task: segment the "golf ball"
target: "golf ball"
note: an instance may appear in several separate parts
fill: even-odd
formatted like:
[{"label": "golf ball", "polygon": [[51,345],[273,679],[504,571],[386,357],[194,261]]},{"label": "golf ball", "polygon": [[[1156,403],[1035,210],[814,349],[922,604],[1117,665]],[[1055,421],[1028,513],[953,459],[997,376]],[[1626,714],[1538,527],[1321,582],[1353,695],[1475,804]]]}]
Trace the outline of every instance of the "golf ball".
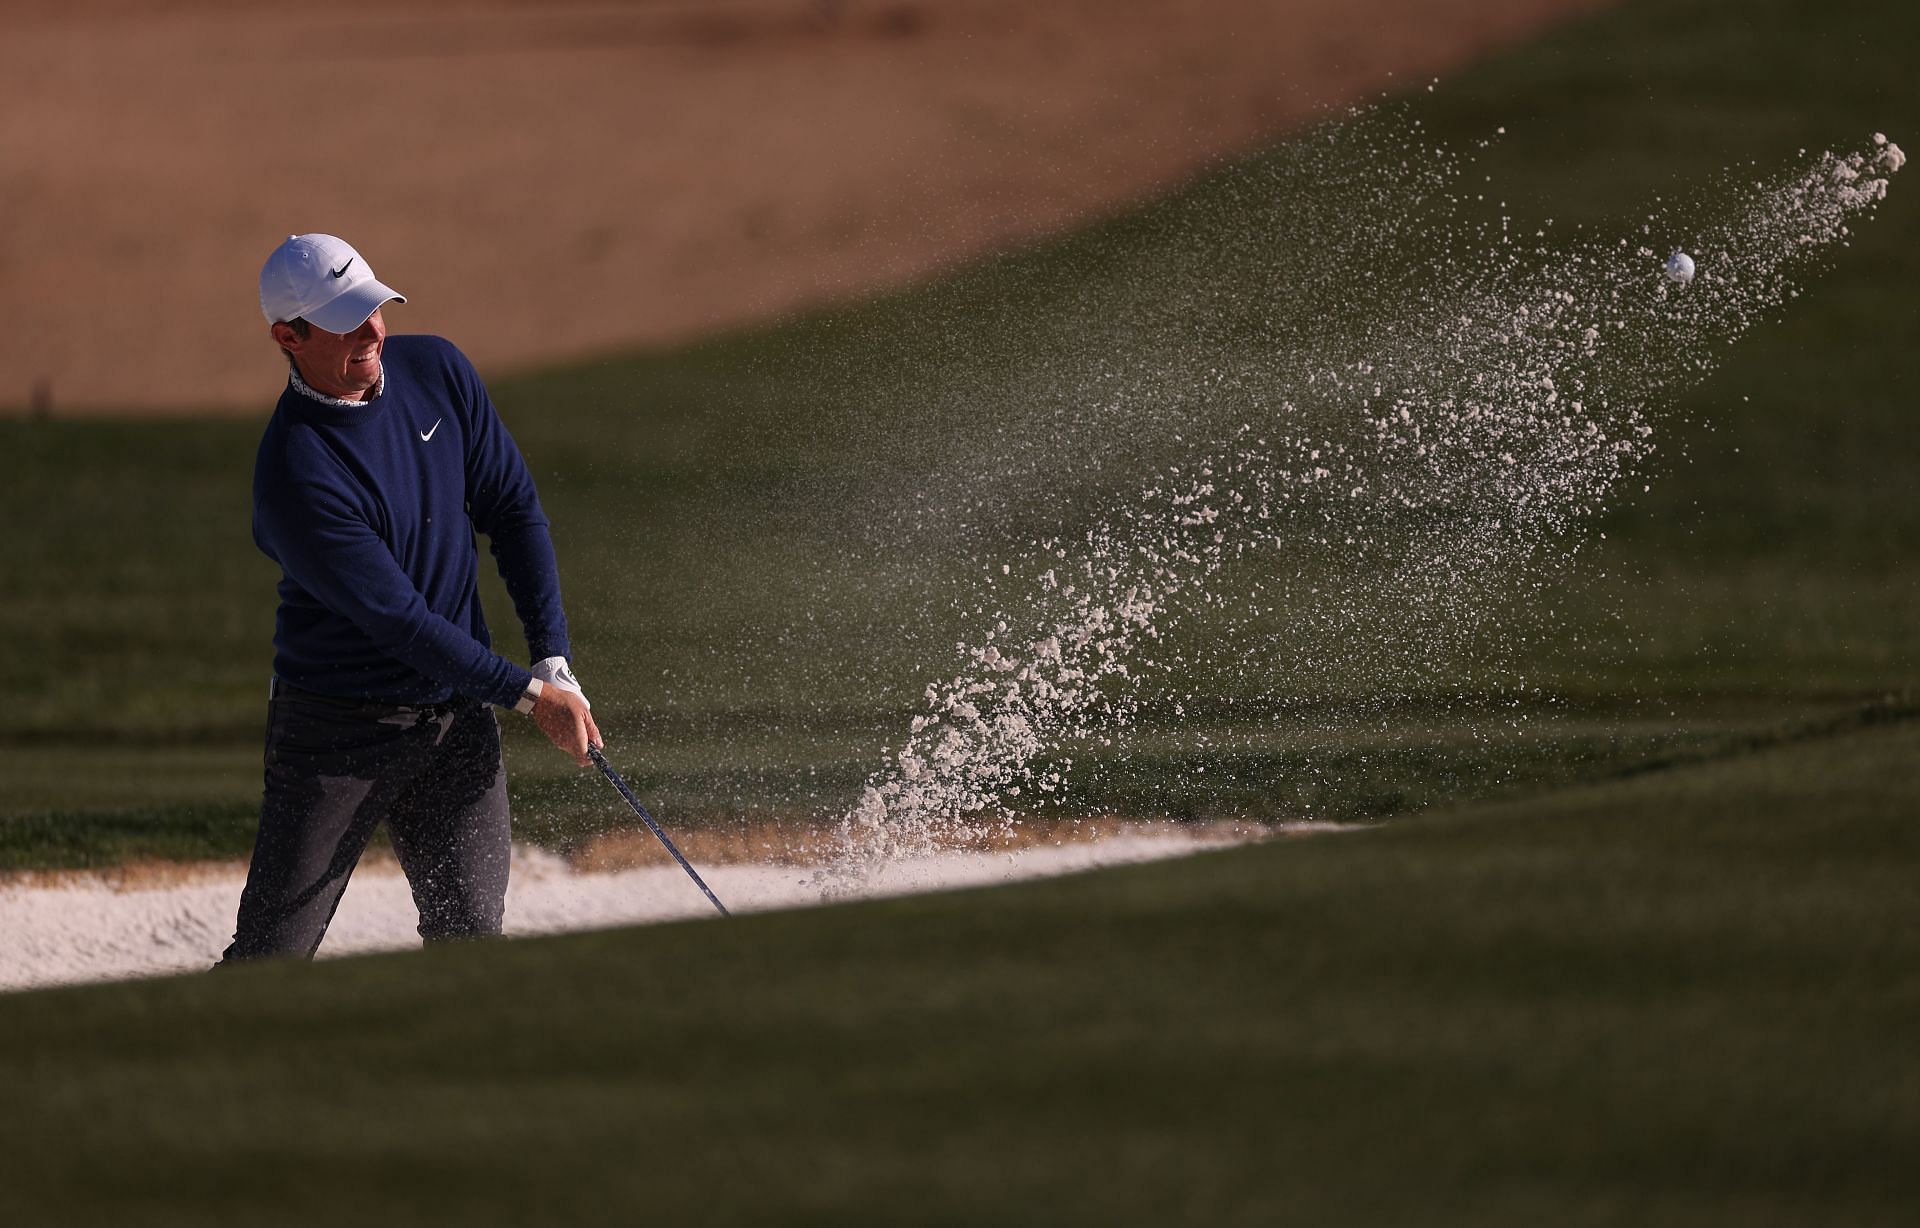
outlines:
[{"label": "golf ball", "polygon": [[1695,265],[1693,260],[1686,252],[1676,251],[1667,259],[1665,266],[1666,276],[1672,281],[1682,284],[1690,282],[1695,272]]}]

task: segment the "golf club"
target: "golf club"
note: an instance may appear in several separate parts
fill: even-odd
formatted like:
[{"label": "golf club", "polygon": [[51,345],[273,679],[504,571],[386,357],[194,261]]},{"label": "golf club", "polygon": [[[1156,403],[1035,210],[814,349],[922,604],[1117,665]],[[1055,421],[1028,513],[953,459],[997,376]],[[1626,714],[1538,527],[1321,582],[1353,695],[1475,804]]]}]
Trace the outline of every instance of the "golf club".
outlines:
[{"label": "golf club", "polygon": [[611,766],[599,748],[589,745],[588,754],[599,769],[613,784],[625,800],[708,899],[723,916],[730,916],[729,912],[674,844],[660,825],[646,809],[623,779]]}]

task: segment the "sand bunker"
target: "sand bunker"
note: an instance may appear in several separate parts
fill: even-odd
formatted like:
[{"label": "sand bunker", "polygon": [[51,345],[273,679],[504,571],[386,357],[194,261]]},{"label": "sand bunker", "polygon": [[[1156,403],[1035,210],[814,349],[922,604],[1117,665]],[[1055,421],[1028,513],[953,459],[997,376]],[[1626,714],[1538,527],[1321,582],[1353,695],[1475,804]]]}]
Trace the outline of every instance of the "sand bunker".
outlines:
[{"label": "sand bunker", "polygon": [[[160,874],[43,876],[0,884],[0,990],[194,972],[210,967],[230,939],[234,912],[245,877],[243,865],[172,868]],[[743,863],[701,866],[702,876],[735,914],[1000,883],[1191,854],[1247,838],[1249,829],[1133,824],[1120,829],[1096,825],[1103,838],[932,856],[861,866],[856,875],[807,864]],[[678,867],[649,865],[607,872],[580,872],[552,854],[524,847],[516,849],[507,904],[508,934],[524,936],[718,916]],[[393,862],[371,861],[355,873],[320,953],[326,957],[416,948],[416,914],[406,884]],[[1306,823],[1267,831],[1317,831],[1323,827]]]},{"label": "sand bunker", "polygon": [[660,0],[598,4],[457,0],[350,0],[295,10],[204,0],[155,5],[83,0],[52,6],[0,0],[0,283],[0,406],[55,412],[223,407],[264,415],[281,376],[254,299],[259,261],[291,230],[345,234],[410,301],[391,326],[454,336],[489,373],[682,339],[897,285],[1010,242],[1063,229],[1178,182],[1215,159],[1248,149],[1324,107],[1450,67],[1602,0],[1193,0],[1119,4],[1096,0]]}]

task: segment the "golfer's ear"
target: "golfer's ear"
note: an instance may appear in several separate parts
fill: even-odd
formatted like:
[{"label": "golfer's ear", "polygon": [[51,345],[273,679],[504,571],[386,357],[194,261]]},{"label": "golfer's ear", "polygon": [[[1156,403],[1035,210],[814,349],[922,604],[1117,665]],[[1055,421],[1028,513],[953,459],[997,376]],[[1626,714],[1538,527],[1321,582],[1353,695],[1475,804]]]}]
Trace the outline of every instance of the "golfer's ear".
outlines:
[{"label": "golfer's ear", "polygon": [[291,325],[285,322],[275,322],[270,327],[270,332],[275,342],[284,350],[297,351],[301,344],[301,338]]}]

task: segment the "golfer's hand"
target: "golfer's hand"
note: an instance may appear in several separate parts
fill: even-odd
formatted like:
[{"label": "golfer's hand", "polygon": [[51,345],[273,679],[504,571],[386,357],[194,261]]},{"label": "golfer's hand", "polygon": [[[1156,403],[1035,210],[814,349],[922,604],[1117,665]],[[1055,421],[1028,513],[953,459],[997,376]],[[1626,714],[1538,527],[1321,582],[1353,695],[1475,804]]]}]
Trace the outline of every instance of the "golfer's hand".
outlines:
[{"label": "golfer's hand", "polygon": [[531,715],[536,723],[558,749],[572,757],[579,766],[587,766],[591,762],[587,754],[588,746],[600,747],[604,744],[584,697],[580,693],[548,685],[542,690]]}]

